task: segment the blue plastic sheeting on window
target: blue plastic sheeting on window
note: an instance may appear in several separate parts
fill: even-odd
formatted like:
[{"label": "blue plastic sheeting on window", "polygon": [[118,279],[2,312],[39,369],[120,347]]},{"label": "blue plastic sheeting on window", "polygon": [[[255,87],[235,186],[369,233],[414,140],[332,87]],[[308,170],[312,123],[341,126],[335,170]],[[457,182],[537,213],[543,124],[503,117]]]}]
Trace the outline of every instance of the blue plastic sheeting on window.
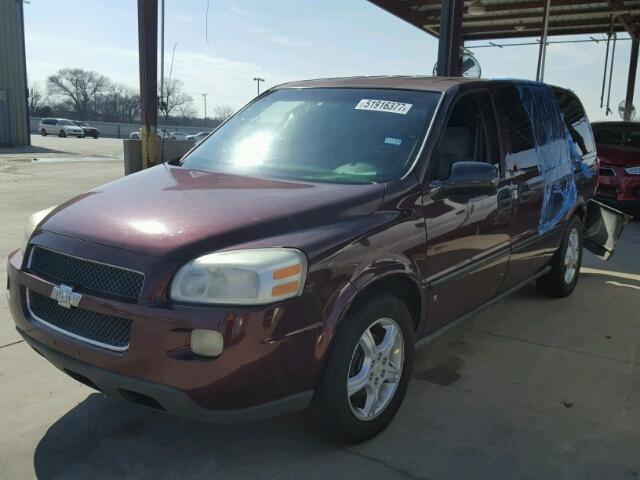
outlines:
[{"label": "blue plastic sheeting on window", "polygon": [[538,229],[540,234],[544,234],[556,226],[575,205],[577,201],[577,191],[575,169],[585,174],[592,175],[588,167],[584,164],[575,144],[569,132],[552,89],[546,84],[534,82],[518,82],[517,86],[521,99],[530,119],[535,147],[537,155],[539,172],[544,182],[544,194]]}]

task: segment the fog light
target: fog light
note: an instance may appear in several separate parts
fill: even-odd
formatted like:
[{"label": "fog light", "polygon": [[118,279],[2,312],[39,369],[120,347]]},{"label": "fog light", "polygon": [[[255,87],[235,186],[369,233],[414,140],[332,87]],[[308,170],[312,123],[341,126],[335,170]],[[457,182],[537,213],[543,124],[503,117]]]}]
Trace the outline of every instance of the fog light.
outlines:
[{"label": "fog light", "polygon": [[191,332],[191,349],[195,354],[210,357],[217,357],[222,353],[224,345],[223,337],[219,332],[210,330],[200,329],[196,329]]}]

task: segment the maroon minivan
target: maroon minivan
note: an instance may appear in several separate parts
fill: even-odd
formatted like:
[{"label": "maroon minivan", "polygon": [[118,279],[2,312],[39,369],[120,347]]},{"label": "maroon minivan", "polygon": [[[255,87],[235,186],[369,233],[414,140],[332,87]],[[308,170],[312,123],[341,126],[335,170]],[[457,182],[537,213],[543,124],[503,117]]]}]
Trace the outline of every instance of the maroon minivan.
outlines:
[{"label": "maroon minivan", "polygon": [[578,282],[588,202],[597,184],[596,155],[590,126],[579,100],[570,91],[526,81],[485,81],[424,77],[363,77],[294,82],[267,91],[233,116],[181,159],[113,181],[31,217],[24,247],[10,254],[8,269],[10,307],[19,333],[37,352],[73,378],[104,393],[173,414],[212,421],[234,422],[306,409],[310,420],[320,429],[346,442],[362,441],[385,429],[399,408],[410,380],[416,344],[426,343],[489,302],[535,280],[541,293],[559,298],[570,294]]}]

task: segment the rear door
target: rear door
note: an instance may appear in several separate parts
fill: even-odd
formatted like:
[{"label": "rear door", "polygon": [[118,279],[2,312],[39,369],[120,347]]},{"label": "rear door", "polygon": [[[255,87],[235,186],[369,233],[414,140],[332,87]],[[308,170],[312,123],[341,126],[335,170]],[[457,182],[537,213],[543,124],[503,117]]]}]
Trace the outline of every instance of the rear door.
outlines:
[{"label": "rear door", "polygon": [[515,85],[508,83],[497,86],[497,106],[503,132],[507,140],[508,149],[505,160],[506,170],[505,174],[506,180],[512,186],[514,198],[513,220],[509,224],[509,233],[512,243],[512,251],[508,274],[502,287],[502,291],[525,280],[544,265],[550,258],[544,254],[545,247],[549,248],[554,244],[555,238],[550,238],[542,244],[538,232],[544,196],[544,179],[539,169],[538,154],[536,150],[530,117],[523,105],[518,91]]},{"label": "rear door", "polygon": [[[511,189],[504,180],[503,156],[493,103],[489,92],[484,90],[465,94],[458,99],[450,110],[446,126],[441,134],[438,144],[429,162],[428,183],[423,199],[423,207],[427,236],[427,281],[430,292],[430,322],[427,327],[429,332],[465,314],[492,298],[500,287],[507,267],[510,241],[507,227],[512,215]],[[473,161],[491,163],[501,174],[497,192],[490,194],[476,194],[461,192],[443,197],[436,195],[436,186],[449,178],[452,165],[460,161]]]}]

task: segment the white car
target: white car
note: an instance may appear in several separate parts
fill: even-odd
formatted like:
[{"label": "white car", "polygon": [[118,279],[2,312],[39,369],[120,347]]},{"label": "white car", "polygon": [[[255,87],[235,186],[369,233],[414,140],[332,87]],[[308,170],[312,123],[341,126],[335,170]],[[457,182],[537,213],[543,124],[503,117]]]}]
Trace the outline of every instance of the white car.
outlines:
[{"label": "white car", "polygon": [[45,136],[49,134],[65,137],[72,135],[82,139],[85,135],[83,128],[77,125],[72,120],[57,118],[43,118],[39,123],[39,130],[42,136]]},{"label": "white car", "polygon": [[199,143],[207,137],[210,133],[211,132],[207,132],[203,131],[193,135],[188,135],[186,136],[186,140],[193,141],[197,144]]},{"label": "white car", "polygon": [[188,135],[186,132],[176,131],[169,133],[169,139],[172,140],[186,140]]},{"label": "white car", "polygon": [[[162,131],[157,131],[156,134],[161,141],[164,136],[164,140],[169,139],[170,139],[171,135],[168,131],[164,130],[160,130]],[[139,130],[137,130],[130,133],[129,136],[130,139],[140,139],[141,135]]]}]

